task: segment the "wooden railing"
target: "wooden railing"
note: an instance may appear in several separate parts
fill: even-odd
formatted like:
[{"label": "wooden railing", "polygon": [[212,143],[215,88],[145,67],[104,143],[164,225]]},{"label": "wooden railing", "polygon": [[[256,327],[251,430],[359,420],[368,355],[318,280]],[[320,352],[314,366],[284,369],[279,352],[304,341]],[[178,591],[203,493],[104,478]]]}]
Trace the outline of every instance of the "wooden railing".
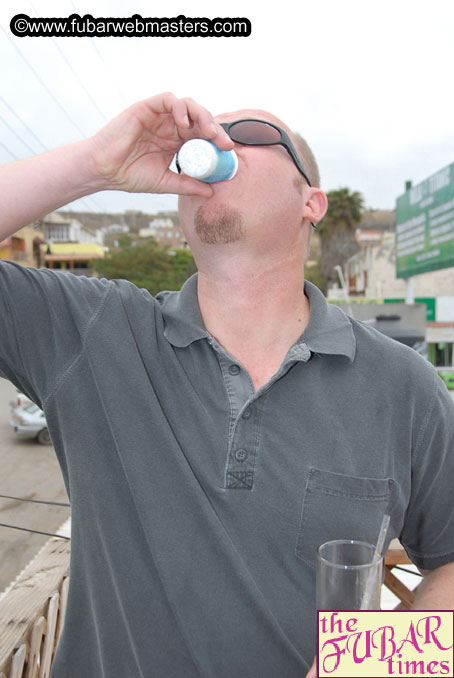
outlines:
[{"label": "wooden railing", "polygon": [[[62,630],[68,593],[69,577],[70,542],[52,537],[27,567],[11,585],[0,599],[0,678],[49,678],[54,656]],[[414,593],[405,587],[391,571],[394,566],[410,562],[403,549],[395,539],[385,557],[386,569],[385,585],[401,600],[400,609],[409,609],[414,598]]]},{"label": "wooden railing", "polygon": [[37,555],[0,598],[0,678],[49,678],[54,655],[62,631],[68,591],[69,574],[70,541],[54,538],[48,541]]},{"label": "wooden railing", "polygon": [[400,544],[396,538],[391,543],[389,548],[385,556],[385,573],[384,584],[400,601],[399,610],[411,610],[415,597],[415,591],[408,588],[402,582],[392,571],[393,567],[403,565],[407,565],[412,564],[404,549]]}]

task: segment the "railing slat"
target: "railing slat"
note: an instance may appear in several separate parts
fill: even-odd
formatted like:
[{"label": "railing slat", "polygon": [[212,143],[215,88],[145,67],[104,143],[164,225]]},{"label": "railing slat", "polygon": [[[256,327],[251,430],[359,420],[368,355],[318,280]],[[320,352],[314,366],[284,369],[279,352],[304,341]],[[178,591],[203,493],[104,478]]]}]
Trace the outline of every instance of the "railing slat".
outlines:
[{"label": "railing slat", "polygon": [[39,674],[39,678],[49,678],[54,647],[55,647],[55,634],[57,622],[57,618],[60,601],[60,595],[57,591],[51,598],[49,602],[49,606],[47,616],[47,625],[44,644],[41,659],[41,664]]},{"label": "railing slat", "polygon": [[21,678],[27,654],[27,644],[22,644],[15,653],[12,661],[10,674],[10,678]]},{"label": "railing slat", "polygon": [[58,619],[57,629],[56,633],[55,646],[57,646],[63,629],[65,615],[66,611],[68,595],[69,585],[69,577],[65,577],[61,586],[60,593],[60,605]]},{"label": "railing slat", "polygon": [[[69,568],[70,541],[53,538],[48,541],[37,555],[25,569],[0,600],[0,677],[2,672],[11,678],[12,657],[15,650],[25,642],[29,642],[35,622],[40,616],[46,616],[49,598],[56,592],[60,590],[63,578],[67,576]],[[55,637],[55,626],[57,617],[55,617],[52,639]],[[51,658],[55,647],[51,647]]]},{"label": "railing slat", "polygon": [[33,627],[30,644],[30,651],[27,669],[25,676],[25,678],[37,678],[39,668],[38,659],[40,655],[44,633],[45,633],[47,621],[45,617],[41,616],[36,621]]}]

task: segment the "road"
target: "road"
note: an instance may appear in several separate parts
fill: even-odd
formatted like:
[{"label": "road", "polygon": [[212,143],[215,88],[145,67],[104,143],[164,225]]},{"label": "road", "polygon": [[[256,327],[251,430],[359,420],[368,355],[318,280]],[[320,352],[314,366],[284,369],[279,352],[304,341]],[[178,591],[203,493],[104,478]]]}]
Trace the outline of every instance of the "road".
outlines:
[{"label": "road", "polygon": [[[68,498],[53,446],[41,446],[33,440],[19,438],[9,425],[10,401],[14,400],[15,392],[14,386],[7,380],[0,378],[0,494],[24,498],[66,502]],[[24,568],[50,537],[42,536],[0,526],[0,594]],[[51,532],[55,532],[69,516],[69,508],[35,504],[0,498],[0,522]]]}]

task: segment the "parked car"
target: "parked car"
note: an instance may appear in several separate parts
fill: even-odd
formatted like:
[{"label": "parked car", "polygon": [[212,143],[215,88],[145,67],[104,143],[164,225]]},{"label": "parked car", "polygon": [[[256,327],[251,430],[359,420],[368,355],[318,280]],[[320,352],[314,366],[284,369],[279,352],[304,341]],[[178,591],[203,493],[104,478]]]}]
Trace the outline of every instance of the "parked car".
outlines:
[{"label": "parked car", "polygon": [[51,445],[52,443],[48,429],[44,413],[36,404],[30,402],[27,404],[14,407],[11,414],[10,424],[18,436],[34,438],[42,445]]},{"label": "parked car", "polygon": [[9,403],[12,409],[16,407],[24,407],[24,406],[32,403],[32,402],[28,396],[27,396],[23,393],[17,388],[15,388],[15,400]]}]

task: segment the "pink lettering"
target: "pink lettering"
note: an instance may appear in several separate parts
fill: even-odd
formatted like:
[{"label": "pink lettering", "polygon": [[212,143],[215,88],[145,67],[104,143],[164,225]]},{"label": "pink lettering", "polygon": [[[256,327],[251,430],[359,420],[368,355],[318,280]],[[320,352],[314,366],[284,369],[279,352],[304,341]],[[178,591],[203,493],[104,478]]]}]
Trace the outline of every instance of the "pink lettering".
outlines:
[{"label": "pink lettering", "polygon": [[[347,651],[352,653],[354,662],[357,664],[362,663],[366,658],[370,658],[372,656],[371,651],[371,630],[367,630],[366,632],[357,632],[353,634],[348,638],[346,647]],[[358,648],[358,644],[364,635],[364,653],[361,657]],[[350,639],[354,639],[353,645],[353,649],[350,650]]]},{"label": "pink lettering", "polygon": [[[430,616],[421,618],[417,625],[417,631],[419,636],[425,636],[424,644],[431,644],[431,638],[433,642],[440,650],[447,650],[452,648],[454,646],[452,644],[447,647],[442,646],[436,635],[436,630],[437,632],[441,625],[441,618],[437,615],[432,615]],[[419,625],[424,622],[424,633],[419,632]],[[431,629],[431,623],[433,620],[435,628]]]},{"label": "pink lettering", "polygon": [[422,653],[423,651],[419,646],[417,641],[415,629],[412,621],[411,621],[409,630],[406,637],[403,640],[401,644],[397,649],[397,652],[400,652],[405,643],[408,643],[414,647],[418,651],[416,652]]},{"label": "pink lettering", "polygon": [[[346,648],[341,649],[339,642],[343,641],[349,636],[345,635],[337,638],[326,640],[321,649],[323,653],[323,651],[327,645],[332,645],[334,650],[331,654],[326,655],[323,660],[323,668],[325,672],[330,673],[336,670],[340,662],[341,656],[345,654]],[[334,659],[334,665],[329,669],[329,660]]]},{"label": "pink lettering", "polygon": [[[372,635],[372,644],[375,648],[379,646],[375,644],[374,639],[376,634],[380,635],[379,636],[380,652],[380,661],[386,660],[394,655],[396,651],[396,645],[394,642],[394,628],[390,626],[384,626],[378,628]],[[389,635],[388,637],[387,631],[389,631]]]}]

